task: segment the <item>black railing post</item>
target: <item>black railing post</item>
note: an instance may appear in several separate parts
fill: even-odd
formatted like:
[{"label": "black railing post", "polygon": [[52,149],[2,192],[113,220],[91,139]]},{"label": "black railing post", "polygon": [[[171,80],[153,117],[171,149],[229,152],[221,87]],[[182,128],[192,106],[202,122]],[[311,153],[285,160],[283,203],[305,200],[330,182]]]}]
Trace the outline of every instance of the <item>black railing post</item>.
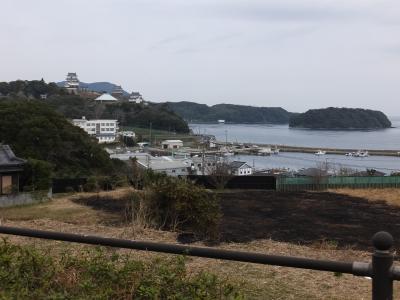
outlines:
[{"label": "black railing post", "polygon": [[391,274],[391,270],[393,263],[393,256],[390,252],[390,250],[393,245],[393,237],[387,232],[382,231],[377,233],[373,236],[372,240],[375,250],[372,257],[372,300],[393,300],[393,279]]}]

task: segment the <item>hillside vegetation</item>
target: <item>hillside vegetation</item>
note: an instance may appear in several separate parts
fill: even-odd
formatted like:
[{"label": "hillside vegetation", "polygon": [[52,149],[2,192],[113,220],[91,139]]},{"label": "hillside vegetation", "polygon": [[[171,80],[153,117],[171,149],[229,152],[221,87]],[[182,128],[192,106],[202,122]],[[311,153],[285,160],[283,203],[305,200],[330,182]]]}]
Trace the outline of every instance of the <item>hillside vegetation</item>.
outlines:
[{"label": "hillside vegetation", "polygon": [[52,167],[54,174],[62,177],[84,175],[89,175],[97,173],[104,174],[110,174],[118,162],[110,159],[108,154],[98,145],[97,141],[89,136],[81,129],[73,125],[66,119],[61,114],[57,113],[47,105],[36,101],[14,101],[0,101],[0,129],[0,141],[11,146],[17,156],[26,159],[30,159],[41,162]]},{"label": "hillside vegetation", "polygon": [[[118,119],[120,126],[127,127],[144,127],[149,128],[151,122],[153,129],[160,129],[174,131],[181,133],[187,133],[189,130],[187,123],[179,116],[170,109],[167,105],[150,103],[146,105],[120,101],[115,103],[98,103],[94,101],[95,95],[90,98],[77,95],[69,95],[64,89],[59,87],[54,83],[46,83],[42,80],[38,81],[28,81],[18,80],[10,82],[0,82],[0,95],[3,99],[14,100],[28,100],[45,102],[51,106],[54,110],[71,119],[85,117],[89,119],[96,118],[107,118]],[[40,100],[41,94],[47,94],[47,100]]]},{"label": "hillside vegetation", "polygon": [[391,123],[385,114],[379,111],[370,110],[357,108],[358,109],[348,108],[338,108],[330,107],[325,109],[318,109],[308,110],[307,112],[293,116],[290,120],[289,125],[290,127],[318,129],[378,129],[391,127]]},{"label": "hillside vegetation", "polygon": [[289,112],[279,107],[256,107],[240,105],[226,104],[220,104],[209,106],[192,102],[182,101],[184,102],[167,102],[167,105],[176,113],[189,122],[210,122],[215,123],[217,120],[222,119],[229,123],[288,123],[292,113]]}]

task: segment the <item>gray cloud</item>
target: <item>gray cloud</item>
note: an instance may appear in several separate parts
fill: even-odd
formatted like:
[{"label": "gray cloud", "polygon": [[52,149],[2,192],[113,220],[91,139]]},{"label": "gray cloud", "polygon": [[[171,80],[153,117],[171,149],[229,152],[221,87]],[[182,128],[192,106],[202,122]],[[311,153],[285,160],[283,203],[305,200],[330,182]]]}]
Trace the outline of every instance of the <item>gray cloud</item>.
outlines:
[{"label": "gray cloud", "polygon": [[340,106],[358,106],[384,110],[391,114],[400,114],[398,103],[400,70],[399,48],[400,42],[400,2],[393,0],[337,0],[333,1],[303,0],[115,0],[82,1],[78,0],[3,0],[0,22],[0,80],[31,79],[44,78],[49,81],[61,81],[67,72],[77,72],[82,81],[111,81],[122,85],[128,90],[139,90],[148,100],[193,100],[204,103],[231,102],[262,106],[281,106],[292,111],[303,111],[311,107]]}]

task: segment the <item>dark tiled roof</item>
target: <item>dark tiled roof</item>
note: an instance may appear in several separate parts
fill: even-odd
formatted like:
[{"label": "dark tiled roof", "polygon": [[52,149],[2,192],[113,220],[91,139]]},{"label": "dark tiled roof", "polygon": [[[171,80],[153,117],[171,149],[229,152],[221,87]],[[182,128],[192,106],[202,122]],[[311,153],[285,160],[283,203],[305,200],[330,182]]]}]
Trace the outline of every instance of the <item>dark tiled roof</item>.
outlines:
[{"label": "dark tiled roof", "polygon": [[230,167],[234,169],[238,169],[242,167],[244,165],[246,165],[246,162],[236,161],[234,161],[230,163]]},{"label": "dark tiled roof", "polygon": [[0,170],[6,170],[17,171],[21,169],[22,167],[26,162],[26,161],[20,158],[16,157],[12,150],[11,149],[8,145],[0,145]]}]

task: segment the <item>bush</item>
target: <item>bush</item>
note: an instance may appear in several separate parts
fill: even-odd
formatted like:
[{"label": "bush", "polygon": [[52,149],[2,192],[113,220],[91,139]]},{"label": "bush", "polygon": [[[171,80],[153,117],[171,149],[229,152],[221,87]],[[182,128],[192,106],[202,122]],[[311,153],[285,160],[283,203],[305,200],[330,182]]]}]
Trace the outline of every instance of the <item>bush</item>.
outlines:
[{"label": "bush", "polygon": [[121,187],[126,185],[126,180],[123,176],[113,174],[115,175],[107,176],[92,176],[88,178],[87,183],[83,186],[83,190],[86,192],[95,192],[101,190],[107,191],[112,190],[113,190],[117,187]]},{"label": "bush", "polygon": [[157,180],[151,187],[149,191],[149,196],[144,198],[146,204],[147,210],[151,215],[151,219],[160,229],[169,230],[188,231],[192,232],[198,237],[208,239],[214,241],[218,240],[219,231],[220,211],[219,203],[215,194],[186,180],[169,177],[164,177]]},{"label": "bush", "polygon": [[94,176],[90,176],[92,177],[89,177],[86,184],[84,184],[83,188],[84,192],[94,192],[99,191],[99,186],[97,180],[98,179]]},{"label": "bush", "polygon": [[101,248],[84,252],[77,256],[67,252],[59,257],[51,257],[47,251],[39,251],[32,247],[22,247],[3,242],[0,246],[0,299],[7,299],[237,299],[242,298],[236,288],[230,284],[222,281],[212,274],[201,272],[197,274],[187,274],[184,258],[180,257],[172,259],[158,259],[148,262],[135,261],[125,255],[118,255],[115,251],[107,253]]},{"label": "bush", "polygon": [[53,166],[52,164],[42,160],[28,159],[27,163],[25,164],[23,173],[21,177],[21,186],[28,186],[32,189],[29,190],[48,190],[51,185],[51,179],[53,171]]}]

